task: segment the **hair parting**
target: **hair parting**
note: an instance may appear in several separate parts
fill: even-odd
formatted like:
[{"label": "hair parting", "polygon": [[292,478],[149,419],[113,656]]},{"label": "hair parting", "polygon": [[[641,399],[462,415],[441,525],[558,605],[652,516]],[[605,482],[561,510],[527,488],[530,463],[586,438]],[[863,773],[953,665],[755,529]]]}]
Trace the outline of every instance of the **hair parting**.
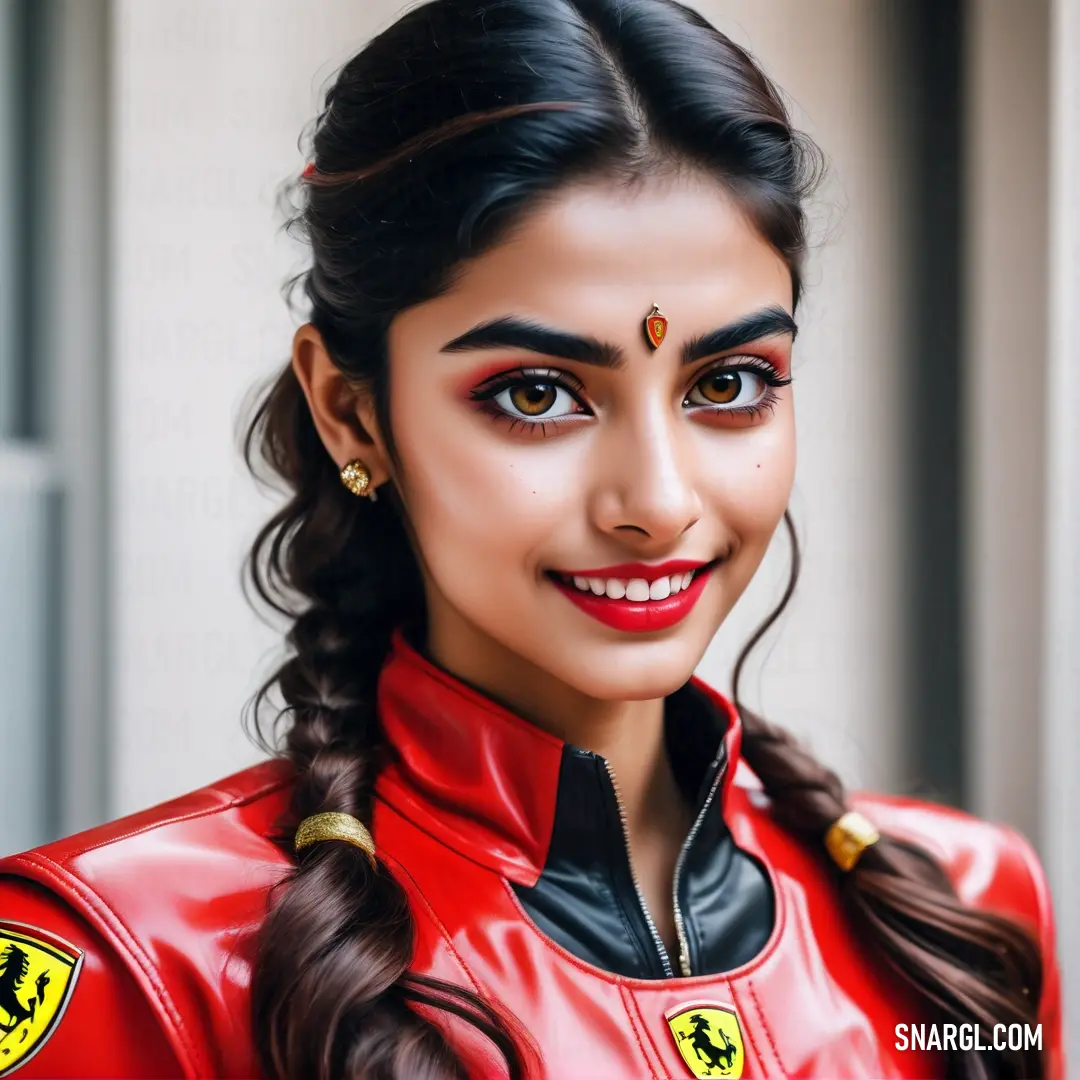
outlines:
[{"label": "hair parting", "polygon": [[[310,161],[288,229],[310,243],[312,266],[288,284],[302,286],[314,325],[344,376],[370,388],[392,454],[386,332],[396,313],[444,292],[462,261],[495,246],[529,210],[567,184],[597,177],[631,184],[666,169],[691,168],[716,179],[740,200],[762,235],[787,262],[798,302],[806,242],[803,202],[821,176],[822,158],[812,142],[793,129],[780,94],[746,52],[677,0],[432,0],[411,9],[341,67],[313,127]],[[376,706],[377,681],[395,626],[424,620],[423,586],[400,503],[392,494],[374,504],[348,494],[319,438],[295,373],[287,367],[263,398],[246,433],[245,452],[250,466],[265,465],[289,488],[288,500],[257,534],[246,567],[258,598],[291,620],[288,657],[253,700],[255,715],[273,691],[283,700],[281,752],[296,771],[291,803],[277,841],[290,853],[297,823],[316,812],[343,811],[371,826],[374,785],[384,750]],[[531,1075],[534,1049],[518,1023],[482,994],[410,971],[416,932],[405,889],[389,864],[341,843],[307,847],[277,890],[259,937],[252,975],[251,1020],[263,1071],[273,1080],[448,1080],[466,1075],[447,1034],[446,1020],[469,1025],[488,1039],[513,1080]],[[1034,1021],[1040,993],[1039,953],[1028,933],[1000,917],[964,908],[930,856],[883,837],[840,882],[849,917],[938,1016],[959,1021]],[[842,784],[789,735],[742,706],[745,757],[765,786],[780,820],[815,845],[845,808]],[[736,687],[747,653],[779,616],[796,586],[799,558],[791,518],[785,518],[793,543],[792,578],[780,604],[749,643],[736,668]],[[968,1080],[989,1078],[987,1058],[969,1051],[952,1056],[949,1075]],[[1041,1063],[1030,1053],[994,1062],[1000,1076],[1042,1076]]]}]

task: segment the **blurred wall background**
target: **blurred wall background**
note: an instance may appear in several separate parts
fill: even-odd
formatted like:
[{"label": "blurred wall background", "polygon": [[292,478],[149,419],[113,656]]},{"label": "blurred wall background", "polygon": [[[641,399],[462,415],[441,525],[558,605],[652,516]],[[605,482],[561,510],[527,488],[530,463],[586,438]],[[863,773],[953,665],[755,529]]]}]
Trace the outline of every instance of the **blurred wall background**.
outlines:
[{"label": "blurred wall background", "polygon": [[[1077,443],[1080,227],[1080,0],[698,0],[694,5],[761,58],[832,165],[814,209],[816,245],[794,369],[801,455],[793,509],[806,554],[802,585],[784,620],[759,649],[744,685],[747,699],[803,735],[849,782],[945,800],[1021,828],[1043,852],[1056,893],[1066,974],[1080,967],[1080,867],[1068,824],[1078,818],[1080,650],[1080,447]],[[172,796],[258,759],[239,722],[243,706],[280,653],[280,630],[257,621],[239,591],[239,567],[247,545],[274,503],[249,480],[236,452],[236,418],[251,387],[286,362],[294,324],[277,291],[304,254],[278,233],[275,188],[305,164],[296,141],[334,70],[402,8],[391,0],[0,0],[0,702],[1,847],[12,851]],[[789,557],[781,539],[702,664],[702,674],[725,687],[734,654],[781,592]],[[1069,1009],[1080,1033],[1080,988],[1069,982]]]}]

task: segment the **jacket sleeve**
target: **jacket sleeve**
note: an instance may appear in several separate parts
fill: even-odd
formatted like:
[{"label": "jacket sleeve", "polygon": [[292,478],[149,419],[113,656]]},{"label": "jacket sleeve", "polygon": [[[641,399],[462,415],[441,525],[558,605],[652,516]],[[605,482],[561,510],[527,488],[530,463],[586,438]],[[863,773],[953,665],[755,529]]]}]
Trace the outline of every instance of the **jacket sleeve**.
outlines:
[{"label": "jacket sleeve", "polygon": [[1043,1051],[1046,1063],[1046,1080],[1066,1080],[1065,1052],[1062,1025],[1062,1004],[1060,971],[1057,957],[1055,925],[1051,895],[1044,869],[1030,843],[1018,831],[1007,829],[1013,845],[1026,867],[1036,899],[1037,931],[1043,965],[1043,984],[1038,1017],[1041,1026]]},{"label": "jacket sleeve", "polygon": [[183,1072],[151,1008],[135,978],[100,934],[63,900],[33,882],[12,876],[0,876],[0,1076],[10,1073],[18,1078],[159,1078],[183,1076]]}]

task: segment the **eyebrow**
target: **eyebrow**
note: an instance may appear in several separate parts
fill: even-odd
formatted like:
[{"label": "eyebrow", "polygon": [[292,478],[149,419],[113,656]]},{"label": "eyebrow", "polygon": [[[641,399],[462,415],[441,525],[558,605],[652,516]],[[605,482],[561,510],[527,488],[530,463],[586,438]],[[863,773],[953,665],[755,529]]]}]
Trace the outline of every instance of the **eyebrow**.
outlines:
[{"label": "eyebrow", "polygon": [[[504,316],[480,324],[447,343],[440,351],[446,353],[504,348],[515,348],[596,366],[614,369],[623,365],[626,356],[620,346],[513,316]],[[769,305],[686,342],[681,349],[680,362],[684,365],[772,336],[790,335],[793,340],[799,330],[792,316],[779,305]]]}]

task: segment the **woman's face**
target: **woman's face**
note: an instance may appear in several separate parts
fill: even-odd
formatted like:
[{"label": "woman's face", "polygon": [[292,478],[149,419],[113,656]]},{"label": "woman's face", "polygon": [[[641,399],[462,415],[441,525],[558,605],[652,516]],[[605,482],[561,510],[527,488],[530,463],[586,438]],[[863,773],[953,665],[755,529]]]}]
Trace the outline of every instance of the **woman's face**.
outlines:
[{"label": "woman's face", "polygon": [[[629,194],[602,182],[568,189],[527,219],[510,240],[467,265],[450,293],[402,312],[390,326],[390,419],[402,469],[395,476],[421,559],[428,597],[429,649],[436,661],[481,686],[557,685],[596,700],[662,697],[684,683],[756,570],[788,502],[795,464],[794,414],[789,378],[793,331],[791,277],[786,265],[714,181],[685,176],[651,183]],[[666,337],[654,350],[643,327],[654,302],[668,321]]]}]

